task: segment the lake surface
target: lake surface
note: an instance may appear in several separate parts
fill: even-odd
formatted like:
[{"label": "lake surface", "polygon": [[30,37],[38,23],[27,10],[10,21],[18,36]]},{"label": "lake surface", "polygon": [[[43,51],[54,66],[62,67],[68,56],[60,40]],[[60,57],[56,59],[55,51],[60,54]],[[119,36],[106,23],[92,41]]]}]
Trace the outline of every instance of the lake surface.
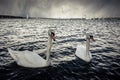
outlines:
[{"label": "lake surface", "polygon": [[[118,80],[120,76],[120,20],[67,20],[35,19],[0,19],[0,80],[52,80]],[[57,42],[53,42],[51,53],[51,66],[50,66],[46,68],[27,68],[19,66],[16,63],[13,59],[8,52],[7,47],[11,48],[15,50],[19,50],[21,51],[28,50],[32,51],[33,50],[45,49],[48,35],[47,31],[49,30],[47,29],[54,29],[56,34],[56,38]],[[85,44],[86,40],[85,39],[85,35],[88,34],[93,34],[93,35],[96,40],[96,41],[91,43],[90,50],[93,58],[92,59],[90,63],[87,63],[83,61],[75,56],[75,52],[77,44]]]}]

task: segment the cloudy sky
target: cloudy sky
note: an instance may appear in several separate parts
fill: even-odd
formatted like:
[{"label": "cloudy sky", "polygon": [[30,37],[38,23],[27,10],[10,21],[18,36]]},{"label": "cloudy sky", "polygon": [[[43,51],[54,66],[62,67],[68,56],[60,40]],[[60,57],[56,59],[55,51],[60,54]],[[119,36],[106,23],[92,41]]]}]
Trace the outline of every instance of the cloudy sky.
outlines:
[{"label": "cloudy sky", "polygon": [[24,16],[28,15],[32,17],[37,17],[54,18],[82,18],[86,17],[84,18],[102,17],[120,17],[120,0],[0,0],[0,15],[11,15],[20,16]]}]

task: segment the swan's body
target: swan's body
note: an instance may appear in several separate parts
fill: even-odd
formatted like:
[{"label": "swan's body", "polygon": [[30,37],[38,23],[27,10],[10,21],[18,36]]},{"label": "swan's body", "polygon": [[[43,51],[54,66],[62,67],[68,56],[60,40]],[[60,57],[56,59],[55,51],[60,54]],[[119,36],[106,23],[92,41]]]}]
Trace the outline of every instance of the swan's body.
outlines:
[{"label": "swan's body", "polygon": [[15,51],[9,48],[8,47],[8,51],[13,59],[15,60],[18,65],[25,67],[30,67],[34,68],[41,67],[46,67],[50,65],[50,58],[49,60],[50,55],[51,45],[52,40],[54,37],[54,35],[52,33],[54,32],[50,31],[49,32],[48,42],[47,46],[46,55],[46,59],[43,58],[33,51],[34,52],[30,51],[25,50],[27,51]]},{"label": "swan's body", "polygon": [[86,45],[77,45],[77,49],[76,50],[75,55],[81,59],[87,62],[91,62],[90,61],[92,58],[91,54],[89,50],[90,44],[90,39],[94,40],[93,37],[89,37],[89,39],[87,35],[87,37],[86,40],[87,38]]},{"label": "swan's body", "polygon": [[50,65],[50,61],[48,61],[44,59],[37,54],[33,52],[29,51],[25,50],[27,51],[13,51],[13,50],[9,48],[8,50],[12,58],[16,61],[18,65],[26,67],[42,67],[49,66]]}]

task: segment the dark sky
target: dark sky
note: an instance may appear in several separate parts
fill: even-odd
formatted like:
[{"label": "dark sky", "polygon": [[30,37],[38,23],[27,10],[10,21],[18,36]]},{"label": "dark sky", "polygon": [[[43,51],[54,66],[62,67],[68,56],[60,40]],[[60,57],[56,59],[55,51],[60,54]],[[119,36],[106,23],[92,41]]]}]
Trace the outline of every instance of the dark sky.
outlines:
[{"label": "dark sky", "polygon": [[9,15],[22,16],[26,16],[27,14],[32,17],[39,17],[56,18],[80,18],[87,17],[85,18],[100,17],[120,17],[120,0],[0,0],[0,15]]}]

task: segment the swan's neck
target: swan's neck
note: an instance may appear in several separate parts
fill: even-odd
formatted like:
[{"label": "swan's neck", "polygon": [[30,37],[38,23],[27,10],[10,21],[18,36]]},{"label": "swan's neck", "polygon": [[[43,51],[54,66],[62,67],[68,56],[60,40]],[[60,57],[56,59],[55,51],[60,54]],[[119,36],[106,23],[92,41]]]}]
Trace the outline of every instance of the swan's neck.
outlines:
[{"label": "swan's neck", "polygon": [[47,61],[51,60],[49,59],[50,57],[50,53],[51,47],[52,43],[51,45],[52,41],[52,39],[49,35],[48,39],[47,46],[46,59]]},{"label": "swan's neck", "polygon": [[89,51],[90,45],[90,41],[91,40],[87,39],[86,44],[86,56],[89,55]]}]

